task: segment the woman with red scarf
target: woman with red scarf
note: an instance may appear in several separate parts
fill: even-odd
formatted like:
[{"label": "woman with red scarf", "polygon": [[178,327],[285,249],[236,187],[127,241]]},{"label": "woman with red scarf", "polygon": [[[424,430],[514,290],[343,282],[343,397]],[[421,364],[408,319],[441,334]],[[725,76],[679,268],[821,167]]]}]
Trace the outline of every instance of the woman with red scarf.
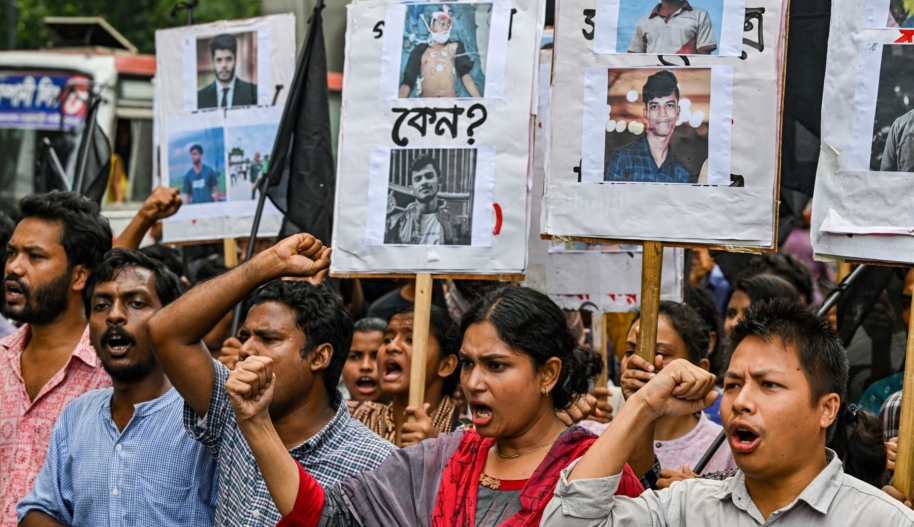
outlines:
[{"label": "woman with red scarf", "polygon": [[[589,390],[589,384],[602,368],[601,358],[589,350],[578,348],[562,311],[545,295],[524,287],[506,287],[484,294],[465,314],[462,325],[463,342],[460,352],[461,383],[470,405],[475,429],[459,430],[397,451],[375,470],[362,473],[329,488],[322,488],[288,453],[275,431],[267,411],[273,393],[272,366],[269,358],[254,356],[245,361],[257,361],[233,372],[226,385],[240,427],[251,447],[273,499],[284,518],[277,525],[309,527],[385,527],[389,526],[458,527],[537,526],[555,488],[562,470],[585,453],[598,437],[578,426],[568,427],[555,415]],[[638,497],[644,489],[627,465],[617,494]]]}]

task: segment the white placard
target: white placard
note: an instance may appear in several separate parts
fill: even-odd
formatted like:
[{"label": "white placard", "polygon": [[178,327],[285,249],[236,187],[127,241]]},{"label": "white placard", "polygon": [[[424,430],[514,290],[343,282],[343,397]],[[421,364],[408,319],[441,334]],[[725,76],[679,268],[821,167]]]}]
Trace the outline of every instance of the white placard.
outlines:
[{"label": "white placard", "polygon": [[[294,16],[289,14],[168,29],[156,32],[157,58],[156,107],[158,156],[157,162],[162,184],[181,190],[184,204],[177,214],[165,221],[164,240],[170,242],[210,240],[248,235],[256,208],[256,197],[252,185],[268,164],[282,111],[291,83],[295,59]],[[283,215],[267,200],[260,232],[270,236],[278,231]]]},{"label": "white placard", "polygon": [[860,260],[907,264],[914,264],[914,223],[906,197],[914,191],[914,157],[907,139],[914,116],[914,92],[910,91],[910,79],[914,78],[914,48],[910,29],[886,29],[896,21],[890,14],[888,2],[868,0],[850,0],[833,4],[823,102],[821,146],[812,216],[812,244],[817,258],[827,260]]},{"label": "white placard", "polygon": [[[531,116],[535,109],[537,49],[545,14],[545,3],[498,0],[486,2],[404,3],[360,1],[349,5],[333,246],[332,273],[449,272],[489,274],[524,272],[528,221],[527,188],[533,138]],[[407,64],[419,57],[419,71],[406,72]],[[480,97],[467,96],[475,87]]]},{"label": "white placard", "polygon": [[[774,246],[781,104],[781,75],[784,50],[785,0],[764,0],[745,10],[744,58],[714,56],[662,57],[632,54],[595,55],[592,48],[600,25],[586,19],[598,0],[566,0],[558,5],[552,99],[554,110],[548,137],[543,232],[552,235],[764,248]],[[649,115],[653,103],[665,103],[676,100],[670,108],[676,125],[672,130],[662,112]],[[679,95],[654,93],[671,82],[678,87]],[[655,79],[634,74],[641,70],[663,75]],[[700,71],[710,72],[710,82],[701,79]],[[620,91],[613,84],[625,81],[628,87]]]}]

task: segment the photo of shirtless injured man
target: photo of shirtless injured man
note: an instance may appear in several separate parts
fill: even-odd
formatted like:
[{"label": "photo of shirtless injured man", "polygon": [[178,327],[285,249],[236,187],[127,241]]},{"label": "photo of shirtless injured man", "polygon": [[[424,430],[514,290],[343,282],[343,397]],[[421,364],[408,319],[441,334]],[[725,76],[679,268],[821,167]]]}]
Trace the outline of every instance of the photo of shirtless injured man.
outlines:
[{"label": "photo of shirtless injured man", "polygon": [[488,46],[492,7],[492,3],[462,4],[410,4],[407,9],[405,22],[398,98],[483,98],[485,89],[485,60]]}]

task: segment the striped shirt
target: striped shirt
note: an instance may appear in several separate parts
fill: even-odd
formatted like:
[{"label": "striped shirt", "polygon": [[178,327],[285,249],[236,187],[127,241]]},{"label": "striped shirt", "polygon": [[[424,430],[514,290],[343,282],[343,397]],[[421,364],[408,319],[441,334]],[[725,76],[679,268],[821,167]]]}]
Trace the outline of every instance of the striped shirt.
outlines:
[{"label": "striped shirt", "polygon": [[212,524],[215,506],[215,463],[211,455],[199,444],[187,436],[183,429],[183,401],[174,388],[156,399],[135,405],[134,415],[123,431],[119,431],[112,418],[110,403],[113,387],[88,392],[66,407],[55,424],[47,457],[31,492],[18,504],[17,511],[20,522],[29,511],[39,511],[49,515],[65,525],[94,527],[109,526],[207,526]]},{"label": "striped shirt", "polygon": [[[184,424],[187,431],[214,455],[219,469],[218,495],[214,525],[234,527],[273,527],[282,517],[273,502],[247,441],[239,429],[225,387],[230,371],[219,362],[214,360],[215,376],[211,401],[206,416],[200,419],[185,402],[184,411]],[[348,409],[338,391],[335,398],[336,414],[324,428],[303,443],[289,450],[290,455],[300,463],[322,486],[327,487],[353,475],[379,466],[396,447],[350,417]]]}]

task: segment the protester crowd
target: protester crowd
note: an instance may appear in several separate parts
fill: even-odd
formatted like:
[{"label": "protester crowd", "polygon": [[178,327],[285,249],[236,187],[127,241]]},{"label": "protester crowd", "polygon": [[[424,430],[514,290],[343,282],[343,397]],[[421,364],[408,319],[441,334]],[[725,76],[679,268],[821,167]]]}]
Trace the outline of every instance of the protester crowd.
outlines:
[{"label": "protester crowd", "polygon": [[[208,249],[163,246],[158,222],[176,212],[183,201],[177,190],[158,188],[124,232],[114,234],[96,204],[73,193],[54,192],[23,198],[16,222],[0,216],[0,242],[5,246],[0,355],[0,527],[72,525],[303,526],[805,526],[914,526],[910,500],[893,486],[901,401],[899,364],[890,360],[909,323],[914,272],[897,271],[900,301],[880,289],[873,313],[847,339],[839,338],[845,319],[816,312],[834,277],[832,269],[786,252],[753,256],[726,272],[725,256],[692,252],[682,302],[660,302],[654,361],[638,356],[641,315],[624,328],[625,349],[602,358],[580,314],[563,312],[548,296],[520,284],[465,280],[434,281],[425,364],[412,364],[416,288],[411,281],[337,279],[327,276],[333,250],[307,233],[258,243],[252,258],[231,269]],[[425,367],[422,405],[410,404],[412,367]],[[803,254],[803,229],[790,235],[792,251]],[[139,248],[149,231],[156,243]],[[240,305],[238,331],[231,324]]]}]

